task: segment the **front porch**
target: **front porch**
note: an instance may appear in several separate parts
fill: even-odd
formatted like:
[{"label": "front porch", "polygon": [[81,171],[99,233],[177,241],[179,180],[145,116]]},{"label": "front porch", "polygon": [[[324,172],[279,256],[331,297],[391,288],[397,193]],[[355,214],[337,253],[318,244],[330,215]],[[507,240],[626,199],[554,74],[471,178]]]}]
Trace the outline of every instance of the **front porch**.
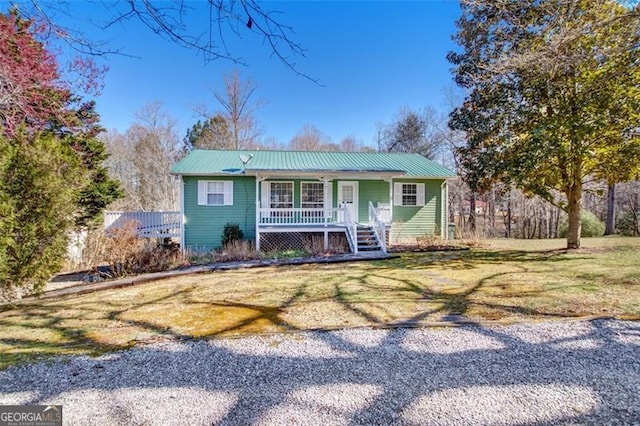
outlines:
[{"label": "front porch", "polygon": [[341,246],[342,241],[340,237],[343,236],[350,252],[356,254],[362,251],[381,251],[386,254],[387,244],[386,238],[387,228],[390,224],[390,209],[383,206],[379,208],[369,202],[369,217],[367,223],[359,223],[357,219],[351,216],[350,209],[346,206],[331,208],[257,208],[256,244],[258,251],[262,247],[267,250],[278,247],[277,239],[288,240],[288,246],[306,249],[305,244],[318,245],[318,239],[322,237],[322,244],[324,251]]}]

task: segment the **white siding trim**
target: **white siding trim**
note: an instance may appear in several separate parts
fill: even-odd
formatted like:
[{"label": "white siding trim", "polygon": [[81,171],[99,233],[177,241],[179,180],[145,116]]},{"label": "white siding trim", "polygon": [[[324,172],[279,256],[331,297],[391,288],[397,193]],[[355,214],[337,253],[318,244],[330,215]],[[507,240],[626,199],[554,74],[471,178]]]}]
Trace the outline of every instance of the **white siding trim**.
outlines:
[{"label": "white siding trim", "polygon": [[396,206],[402,206],[402,187],[403,183],[394,183],[393,186],[394,186],[393,195],[393,204]]},{"label": "white siding trim", "polygon": [[425,204],[425,184],[423,183],[417,183],[417,195],[416,200],[417,198],[416,204],[419,206],[424,206]]},{"label": "white siding trim", "polygon": [[233,181],[224,181],[224,203],[222,203],[226,206],[229,205],[233,205]]},{"label": "white siding trim", "polygon": [[197,200],[198,205],[206,205],[207,203],[207,182],[209,181],[199,180],[198,183],[198,202]]}]

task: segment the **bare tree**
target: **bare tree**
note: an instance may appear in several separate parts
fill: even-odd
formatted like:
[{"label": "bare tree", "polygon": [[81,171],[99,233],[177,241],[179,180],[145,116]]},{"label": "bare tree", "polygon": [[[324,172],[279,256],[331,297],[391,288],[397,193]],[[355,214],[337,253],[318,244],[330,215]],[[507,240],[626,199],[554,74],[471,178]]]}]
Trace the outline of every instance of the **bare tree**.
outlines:
[{"label": "bare tree", "polygon": [[202,55],[207,62],[215,60],[228,60],[237,64],[246,65],[237,55],[229,50],[227,42],[229,38],[246,42],[252,38],[260,40],[283,65],[298,75],[316,82],[309,74],[300,71],[296,60],[305,57],[306,50],[293,39],[293,28],[280,21],[281,12],[267,8],[258,0],[209,0],[201,2],[192,2],[185,0],[156,1],[152,0],[138,1],[133,0],[100,2],[94,2],[98,11],[101,5],[104,9],[94,16],[83,16],[72,0],[10,0],[9,5],[16,8],[25,16],[46,24],[51,36],[60,38],[74,50],[87,54],[103,56],[124,53],[119,49],[114,49],[107,41],[90,39],[76,27],[64,26],[57,22],[60,16],[73,17],[76,21],[84,20],[104,30],[117,25],[125,27],[132,22],[140,22],[153,33],[182,47],[193,50]]},{"label": "bare tree", "polygon": [[436,159],[438,153],[443,143],[443,136],[441,130],[441,120],[436,112],[433,108],[427,107],[421,112],[416,111],[406,108],[400,109],[395,120],[391,123],[383,127],[381,135],[384,148],[389,152],[397,152],[418,153],[429,159]]},{"label": "bare tree", "polygon": [[109,156],[105,163],[109,173],[110,177],[119,181],[126,196],[112,204],[109,208],[113,210],[143,210],[144,208],[136,192],[137,172],[133,163],[133,159],[135,155],[134,147],[126,135],[114,129],[104,132],[99,136],[105,145]]},{"label": "bare tree", "polygon": [[256,85],[249,79],[242,79],[238,70],[232,72],[224,76],[224,92],[214,92],[214,96],[223,108],[222,115],[226,121],[230,129],[232,138],[233,149],[249,149],[259,145],[259,137],[263,134],[255,116],[255,112],[263,103],[255,98]]},{"label": "bare tree", "polygon": [[332,148],[329,137],[318,130],[314,125],[306,124],[293,137],[290,142],[290,148],[294,150],[305,151],[322,151],[337,150]]},{"label": "bare tree", "polygon": [[112,177],[120,180],[125,192],[125,198],[112,208],[131,210],[176,210],[179,206],[179,191],[178,182],[169,173],[170,168],[183,153],[183,148],[175,128],[175,121],[163,111],[161,102],[153,102],[142,108],[137,114],[137,120],[124,135],[116,132],[109,132],[103,137],[110,155],[107,165]]},{"label": "bare tree", "polygon": [[339,145],[340,151],[347,152],[352,152],[363,151],[364,147],[359,143],[353,135],[349,135],[342,140]]}]

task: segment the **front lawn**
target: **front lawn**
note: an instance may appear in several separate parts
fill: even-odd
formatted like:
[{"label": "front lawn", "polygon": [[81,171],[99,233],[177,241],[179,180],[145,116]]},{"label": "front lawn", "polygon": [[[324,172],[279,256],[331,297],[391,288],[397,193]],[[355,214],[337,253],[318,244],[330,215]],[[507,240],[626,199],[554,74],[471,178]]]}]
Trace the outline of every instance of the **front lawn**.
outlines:
[{"label": "front lawn", "polygon": [[414,325],[443,320],[533,320],[591,315],[606,315],[627,318],[640,318],[640,238],[614,238],[584,239],[582,249],[572,252],[563,251],[564,240],[539,241],[507,240],[488,241],[485,247],[465,251],[403,254],[400,258],[382,261],[247,269],[174,278],[131,287],[20,305],[0,313],[0,367],[53,354],[100,353],[159,338],[209,337],[282,331],[375,325]]}]

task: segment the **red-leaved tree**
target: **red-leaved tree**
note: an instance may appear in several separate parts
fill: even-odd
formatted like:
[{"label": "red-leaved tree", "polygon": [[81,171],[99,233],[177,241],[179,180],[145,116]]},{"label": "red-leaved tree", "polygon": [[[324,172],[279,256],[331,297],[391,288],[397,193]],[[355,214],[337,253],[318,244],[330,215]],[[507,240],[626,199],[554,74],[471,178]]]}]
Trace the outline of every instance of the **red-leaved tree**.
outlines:
[{"label": "red-leaved tree", "polygon": [[7,136],[13,136],[20,125],[24,125],[33,130],[42,130],[48,127],[52,120],[58,122],[67,122],[67,106],[71,99],[71,92],[59,78],[57,59],[46,49],[44,45],[33,37],[43,32],[45,28],[19,16],[14,10],[7,15],[0,15],[0,123],[3,133]]}]

